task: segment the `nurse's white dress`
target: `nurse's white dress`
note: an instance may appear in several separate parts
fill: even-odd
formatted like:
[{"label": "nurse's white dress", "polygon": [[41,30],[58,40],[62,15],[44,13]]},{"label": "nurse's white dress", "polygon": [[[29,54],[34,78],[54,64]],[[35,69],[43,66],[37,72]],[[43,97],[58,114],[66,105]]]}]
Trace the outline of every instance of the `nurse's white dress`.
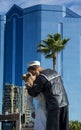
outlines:
[{"label": "nurse's white dress", "polygon": [[47,115],[46,109],[46,105],[44,97],[42,93],[41,93],[34,99],[38,100],[38,104],[36,110],[35,109],[33,102],[33,96],[32,98],[29,94],[27,97],[27,103],[32,113],[33,112],[35,111],[35,121],[34,130],[46,130],[46,113]]}]

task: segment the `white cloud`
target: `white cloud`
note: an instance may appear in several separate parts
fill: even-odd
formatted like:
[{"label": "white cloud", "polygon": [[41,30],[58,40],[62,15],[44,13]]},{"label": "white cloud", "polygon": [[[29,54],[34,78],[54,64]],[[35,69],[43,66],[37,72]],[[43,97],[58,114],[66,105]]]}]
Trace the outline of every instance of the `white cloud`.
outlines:
[{"label": "white cloud", "polygon": [[21,0],[23,1],[23,4],[21,4],[21,7],[26,7],[38,4],[48,4],[52,5],[50,4],[55,5],[63,5],[69,8],[73,11],[76,12],[76,13],[81,15],[81,5],[80,0],[74,0],[76,1],[72,0],[61,0],[59,3],[59,0],[35,0],[33,3],[33,0],[28,0],[30,1],[25,0]]},{"label": "white cloud", "polygon": [[6,12],[8,8],[9,8],[11,4],[9,0],[5,1],[6,0],[0,0],[0,12],[2,13]]},{"label": "white cloud", "polygon": [[25,5],[27,2],[27,5],[31,5],[34,4],[32,5],[39,4],[50,4],[63,5],[70,3],[76,4],[80,4],[80,0],[74,0],[76,1],[72,0],[60,0],[62,1],[56,0],[34,0],[36,1],[31,0],[27,1],[28,0],[21,0],[24,1]]},{"label": "white cloud", "polygon": [[68,7],[76,13],[80,15],[81,15],[81,5],[71,5],[73,6]]},{"label": "white cloud", "polygon": [[23,4],[22,2],[21,7],[26,7],[38,4],[48,4],[52,5],[50,4],[55,5],[64,5],[69,8],[75,12],[79,14],[81,14],[81,10],[80,7],[81,9],[80,4],[81,6],[80,0],[74,0],[76,1],[72,0],[61,0],[59,3],[59,0],[35,0],[33,3],[33,0],[29,0],[29,1],[26,0],[22,0]]},{"label": "white cloud", "polygon": [[5,13],[10,9],[13,4],[16,4],[23,8],[25,8],[33,5],[40,4],[48,4],[52,5],[50,4],[55,5],[64,5],[69,8],[75,12],[79,14],[81,14],[81,10],[80,7],[81,9],[80,4],[81,6],[80,0],[74,0],[76,1],[72,0],[59,0],[61,1],[57,0],[0,0],[0,14]]},{"label": "white cloud", "polygon": [[0,14],[4,14],[5,13],[11,8],[13,4],[17,4],[18,5],[23,4],[21,3],[25,0],[18,0],[20,1],[16,0],[0,0]]}]

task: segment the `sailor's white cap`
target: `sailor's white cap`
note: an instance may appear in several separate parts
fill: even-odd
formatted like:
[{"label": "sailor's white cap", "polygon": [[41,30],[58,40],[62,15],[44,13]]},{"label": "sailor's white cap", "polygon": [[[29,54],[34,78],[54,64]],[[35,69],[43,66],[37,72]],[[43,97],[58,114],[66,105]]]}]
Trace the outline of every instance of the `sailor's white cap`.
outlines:
[{"label": "sailor's white cap", "polygon": [[40,66],[40,62],[38,61],[33,61],[28,64],[28,68],[36,65]]}]

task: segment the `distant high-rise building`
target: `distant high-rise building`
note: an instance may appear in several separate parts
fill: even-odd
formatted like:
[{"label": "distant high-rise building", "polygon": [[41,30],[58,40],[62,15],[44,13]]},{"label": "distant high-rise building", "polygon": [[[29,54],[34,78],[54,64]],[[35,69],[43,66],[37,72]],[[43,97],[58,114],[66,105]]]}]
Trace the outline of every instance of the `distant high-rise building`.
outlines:
[{"label": "distant high-rise building", "polygon": [[4,32],[5,24],[5,20],[4,16],[0,16],[0,76],[1,74],[0,79],[0,93],[1,91],[0,96],[0,115],[2,112],[2,99],[3,85],[3,79],[4,65]]},{"label": "distant high-rise building", "polygon": [[15,86],[8,83],[7,84],[6,82],[5,87],[3,91],[3,102],[2,109],[3,107],[2,111],[3,109],[3,114],[9,113],[13,113],[11,114],[16,113],[21,113],[21,115],[25,115],[25,123],[28,122],[29,122],[33,119],[31,119],[31,114],[29,109],[27,105],[27,89],[26,91],[25,87]]},{"label": "distant high-rise building", "polygon": [[17,87],[13,85],[7,83],[6,82],[5,87],[3,91],[3,110],[2,108],[4,115],[6,112],[10,113],[14,113],[18,112],[22,113],[22,106],[21,108],[22,104],[22,89],[21,88],[17,86]]},{"label": "distant high-rise building", "polygon": [[26,88],[27,87],[23,86],[23,100],[21,101],[25,101],[21,104],[23,104],[22,108],[22,112],[25,116],[25,123],[32,121],[31,112],[28,106],[27,101],[27,97],[28,93]]},{"label": "distant high-rise building", "polygon": [[51,67],[49,68],[53,68],[52,61],[52,59],[45,59],[44,55],[37,53],[37,44],[41,42],[41,40],[46,39],[47,35],[50,34],[59,33],[61,34],[63,38],[71,38],[70,40],[63,51],[59,54],[57,54],[57,68],[58,72],[62,75],[66,89],[67,90],[70,103],[70,119],[77,119],[81,120],[80,112],[81,108],[80,104],[78,108],[78,102],[80,102],[81,96],[80,97],[81,85],[81,28],[80,30],[81,24],[81,16],[80,16],[67,8],[63,6],[49,5],[38,5],[30,7],[23,9],[15,5],[7,12],[6,17],[5,35],[4,60],[4,82],[3,91],[5,88],[5,84],[8,83],[12,84],[15,86],[23,86],[23,81],[22,83],[21,77],[23,73],[26,73],[27,69],[27,63],[32,60],[38,60],[40,61],[42,66],[46,68]]}]

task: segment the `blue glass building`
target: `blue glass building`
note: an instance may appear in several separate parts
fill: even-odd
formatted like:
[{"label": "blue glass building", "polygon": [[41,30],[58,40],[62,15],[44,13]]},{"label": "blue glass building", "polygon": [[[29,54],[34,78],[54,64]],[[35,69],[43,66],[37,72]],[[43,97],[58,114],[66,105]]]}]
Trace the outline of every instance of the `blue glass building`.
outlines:
[{"label": "blue glass building", "polygon": [[5,53],[4,64],[5,62],[4,71],[4,83],[9,83],[13,84],[17,86],[23,85],[23,83],[21,79],[22,74],[26,72],[27,67],[27,63],[32,60],[38,60],[40,61],[42,66],[46,68],[51,67],[49,68],[53,68],[52,61],[52,59],[46,60],[43,54],[37,53],[37,44],[41,42],[41,40],[45,39],[46,38],[48,34],[60,33],[61,34],[63,38],[71,38],[70,40],[63,51],[59,54],[57,54],[57,69],[58,71],[63,77],[65,87],[68,94],[69,100],[70,120],[81,120],[81,115],[80,117],[81,111],[81,102],[80,104],[81,96],[81,16],[80,16],[67,8],[63,6],[49,5],[38,5],[30,7],[23,9],[15,5],[7,12],[6,17],[5,38]]}]

